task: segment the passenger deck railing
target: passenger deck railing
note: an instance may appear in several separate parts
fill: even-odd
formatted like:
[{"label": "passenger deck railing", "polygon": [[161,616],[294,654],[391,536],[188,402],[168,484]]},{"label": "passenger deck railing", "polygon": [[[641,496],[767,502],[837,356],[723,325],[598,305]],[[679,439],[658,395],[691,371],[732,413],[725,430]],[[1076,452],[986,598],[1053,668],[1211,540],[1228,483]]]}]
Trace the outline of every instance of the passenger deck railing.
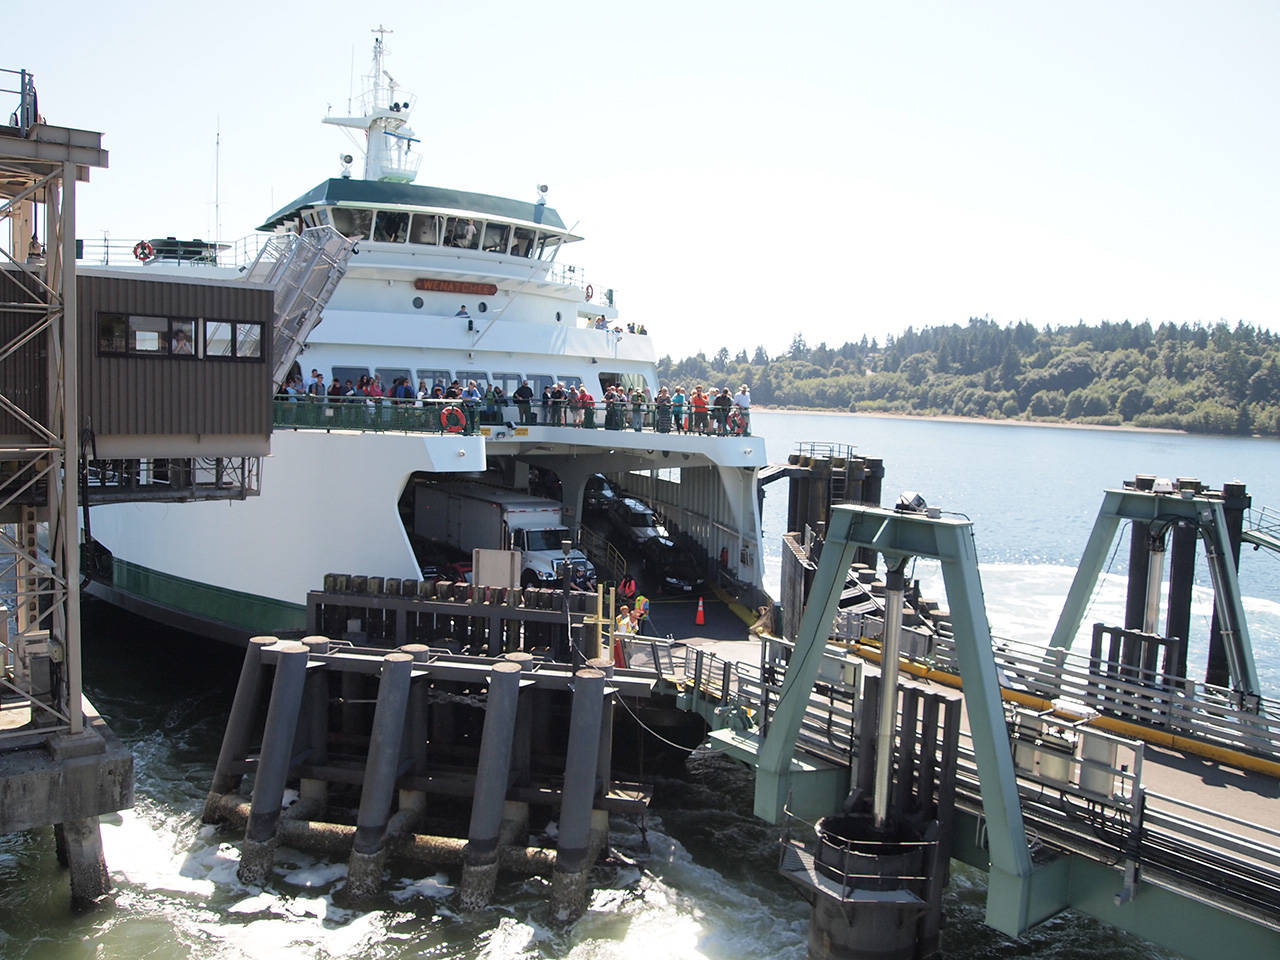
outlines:
[{"label": "passenger deck railing", "polygon": [[[230,268],[247,267],[255,261],[274,235],[265,233],[256,233],[228,241],[179,240],[174,238],[137,237],[125,239],[116,239],[106,235],[101,238],[84,238],[78,241],[77,261],[82,266],[95,266],[148,265],[185,268],[225,267]],[[151,244],[154,254],[144,260],[134,252],[142,241]]]},{"label": "passenger deck railing", "polygon": [[[375,432],[461,433],[471,436],[486,427],[513,429],[524,426],[654,433],[675,433],[674,425],[660,418],[655,404],[643,404],[637,413],[633,405],[595,403],[584,409],[546,406],[534,401],[528,408],[528,423],[519,404],[509,398],[468,402],[460,400],[374,398],[362,395],[316,397],[304,394],[286,396],[278,394],[274,402],[273,424],[276,428],[365,430]],[[724,434],[718,433],[716,423],[712,422],[706,436],[744,436],[726,424]],[[445,410],[458,410],[458,416],[450,415],[450,423],[445,425]],[[461,429],[453,430],[459,418],[465,423]]]},{"label": "passenger deck railing", "polygon": [[5,85],[0,87],[0,93],[18,95],[18,105],[12,112],[8,119],[9,126],[17,128],[25,136],[27,132],[35,123],[39,122],[38,105],[33,75],[24,69],[0,68],[0,83]]}]

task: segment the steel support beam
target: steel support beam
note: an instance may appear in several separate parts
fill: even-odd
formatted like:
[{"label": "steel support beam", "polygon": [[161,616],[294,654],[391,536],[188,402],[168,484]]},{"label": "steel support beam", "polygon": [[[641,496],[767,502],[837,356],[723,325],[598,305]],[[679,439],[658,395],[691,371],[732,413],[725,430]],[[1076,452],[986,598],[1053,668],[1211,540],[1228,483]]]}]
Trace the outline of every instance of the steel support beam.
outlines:
[{"label": "steel support beam", "polygon": [[1230,562],[1231,548],[1223,506],[1219,500],[1185,492],[1165,494],[1125,489],[1106,491],[1096,520],[1049,645],[1056,663],[1061,666],[1078,631],[1120,522],[1126,520],[1146,524],[1184,519],[1196,523],[1210,553],[1215,590],[1215,608],[1230,629],[1224,631],[1233,687],[1246,695],[1259,694],[1258,678],[1234,564]]}]

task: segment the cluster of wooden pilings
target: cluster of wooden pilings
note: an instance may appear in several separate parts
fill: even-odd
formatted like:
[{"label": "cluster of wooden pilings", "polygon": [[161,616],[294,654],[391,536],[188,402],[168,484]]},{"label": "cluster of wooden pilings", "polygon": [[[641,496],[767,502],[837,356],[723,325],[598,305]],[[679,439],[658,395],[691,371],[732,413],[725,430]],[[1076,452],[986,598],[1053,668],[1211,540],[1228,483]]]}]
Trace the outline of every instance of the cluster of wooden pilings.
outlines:
[{"label": "cluster of wooden pilings", "polygon": [[569,661],[572,649],[600,651],[600,625],[609,621],[602,608],[603,598],[593,593],[539,587],[519,588],[486,587],[445,580],[418,580],[342,574],[326,574],[322,590],[308,594],[308,631],[336,638],[352,637],[379,647],[418,643],[460,652],[495,656],[514,651],[543,651],[554,658]]},{"label": "cluster of wooden pilings", "polygon": [[[570,918],[586,909],[588,871],[608,842],[608,812],[643,813],[649,794],[640,785],[616,783],[612,777],[613,710],[616,696],[648,697],[653,688],[653,676],[613,668],[608,660],[593,659],[579,669],[520,650],[495,657],[470,656],[410,643],[393,650],[340,644],[320,635],[295,642],[264,636],[250,640],[204,813],[205,823],[226,823],[244,830],[239,877],[256,886],[268,880],[278,843],[348,858],[348,876],[340,897],[355,902],[378,893],[385,863],[397,859],[440,867],[461,865],[460,900],[467,909],[488,904],[500,870],[550,876],[552,904],[557,917]],[[433,798],[471,798],[466,837],[418,832],[431,818]],[[527,846],[530,804],[559,808],[555,849]],[[299,799],[285,810],[285,791],[296,783]],[[253,776],[248,797],[239,792],[247,773]]]}]

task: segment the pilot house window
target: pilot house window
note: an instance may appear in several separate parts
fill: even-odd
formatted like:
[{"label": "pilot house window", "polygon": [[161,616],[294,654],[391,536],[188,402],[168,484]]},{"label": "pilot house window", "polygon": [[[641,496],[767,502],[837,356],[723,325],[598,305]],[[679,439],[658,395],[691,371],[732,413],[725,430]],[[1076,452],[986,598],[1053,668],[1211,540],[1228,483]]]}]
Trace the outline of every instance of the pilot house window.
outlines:
[{"label": "pilot house window", "polygon": [[336,230],[344,236],[353,239],[369,239],[373,218],[373,210],[342,207],[336,207],[332,209],[333,224]]}]

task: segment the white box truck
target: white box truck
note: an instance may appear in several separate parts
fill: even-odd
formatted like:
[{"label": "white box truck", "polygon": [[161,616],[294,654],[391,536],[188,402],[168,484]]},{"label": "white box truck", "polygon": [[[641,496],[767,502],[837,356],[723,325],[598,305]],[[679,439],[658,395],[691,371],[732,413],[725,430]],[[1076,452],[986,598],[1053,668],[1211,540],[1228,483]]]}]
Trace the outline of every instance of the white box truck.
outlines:
[{"label": "white box truck", "polygon": [[[558,502],[516,491],[477,485],[442,482],[418,484],[415,491],[413,530],[419,536],[448,543],[468,552],[476,548],[519,550],[522,556],[521,586],[556,586],[560,578],[559,567],[565,558],[561,543],[572,538],[562,519],[561,506]],[[595,569],[579,548],[571,547],[568,562],[585,569],[591,584],[595,584]]]}]

